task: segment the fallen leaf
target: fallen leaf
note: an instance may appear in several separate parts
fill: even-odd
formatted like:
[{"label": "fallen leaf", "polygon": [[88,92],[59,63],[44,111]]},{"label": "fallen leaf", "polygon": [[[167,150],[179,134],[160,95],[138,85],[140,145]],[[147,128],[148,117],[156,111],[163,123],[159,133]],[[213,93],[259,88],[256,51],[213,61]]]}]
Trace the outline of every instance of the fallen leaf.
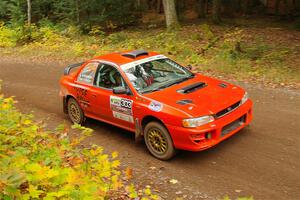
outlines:
[{"label": "fallen leaf", "polygon": [[173,184],[177,184],[178,182],[179,181],[175,179],[171,179],[169,182]]},{"label": "fallen leaf", "polygon": [[125,171],[126,176],[128,180],[132,178],[132,169],[128,167],[127,167]]}]

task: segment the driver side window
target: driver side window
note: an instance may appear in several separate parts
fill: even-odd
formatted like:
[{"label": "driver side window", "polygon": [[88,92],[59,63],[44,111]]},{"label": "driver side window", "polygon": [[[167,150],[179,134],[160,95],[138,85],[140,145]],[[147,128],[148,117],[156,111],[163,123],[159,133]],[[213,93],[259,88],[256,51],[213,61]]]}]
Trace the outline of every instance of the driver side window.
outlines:
[{"label": "driver side window", "polygon": [[120,86],[125,87],[125,83],[121,75],[118,70],[114,67],[110,65],[106,64],[100,64],[98,68],[95,76],[95,80],[94,85],[98,87],[104,87],[102,88],[112,89]]}]

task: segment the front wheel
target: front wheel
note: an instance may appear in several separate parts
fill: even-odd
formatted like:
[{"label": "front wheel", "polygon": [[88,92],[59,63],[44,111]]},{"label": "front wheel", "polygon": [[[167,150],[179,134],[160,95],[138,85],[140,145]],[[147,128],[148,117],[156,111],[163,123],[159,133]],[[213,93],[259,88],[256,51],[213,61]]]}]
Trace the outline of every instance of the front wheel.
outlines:
[{"label": "front wheel", "polygon": [[156,122],[151,122],[146,125],[146,126],[144,130],[144,137],[146,145],[151,154],[155,157],[161,160],[168,160],[172,158],[176,153],[176,149],[174,147],[173,142],[169,134],[167,129],[160,123]]},{"label": "front wheel", "polygon": [[81,108],[77,102],[74,98],[70,98],[68,101],[67,105],[68,113],[69,117],[73,123],[79,124],[81,125],[83,124],[85,119],[84,114]]}]

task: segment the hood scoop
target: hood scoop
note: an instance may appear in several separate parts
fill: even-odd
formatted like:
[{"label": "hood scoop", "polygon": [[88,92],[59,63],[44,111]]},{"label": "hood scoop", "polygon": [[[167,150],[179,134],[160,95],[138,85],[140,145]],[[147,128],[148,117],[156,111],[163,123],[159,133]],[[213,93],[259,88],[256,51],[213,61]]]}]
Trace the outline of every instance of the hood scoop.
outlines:
[{"label": "hood scoop", "polygon": [[203,82],[199,82],[194,84],[193,84],[185,87],[178,90],[176,91],[179,93],[183,94],[187,94],[195,91],[205,87],[207,86],[207,84]]},{"label": "hood scoop", "polygon": [[194,102],[192,100],[188,99],[183,99],[178,101],[175,103],[182,105],[191,104]]}]

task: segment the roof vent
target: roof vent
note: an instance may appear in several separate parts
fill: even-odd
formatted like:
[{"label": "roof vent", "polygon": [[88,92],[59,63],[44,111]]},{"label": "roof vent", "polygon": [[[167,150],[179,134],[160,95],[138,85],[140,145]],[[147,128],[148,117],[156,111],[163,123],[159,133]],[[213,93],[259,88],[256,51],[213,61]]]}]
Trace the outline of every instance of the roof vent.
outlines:
[{"label": "roof vent", "polygon": [[148,55],[148,52],[144,50],[137,50],[129,52],[122,54],[122,56],[123,56],[134,59],[138,57],[139,56]]}]

